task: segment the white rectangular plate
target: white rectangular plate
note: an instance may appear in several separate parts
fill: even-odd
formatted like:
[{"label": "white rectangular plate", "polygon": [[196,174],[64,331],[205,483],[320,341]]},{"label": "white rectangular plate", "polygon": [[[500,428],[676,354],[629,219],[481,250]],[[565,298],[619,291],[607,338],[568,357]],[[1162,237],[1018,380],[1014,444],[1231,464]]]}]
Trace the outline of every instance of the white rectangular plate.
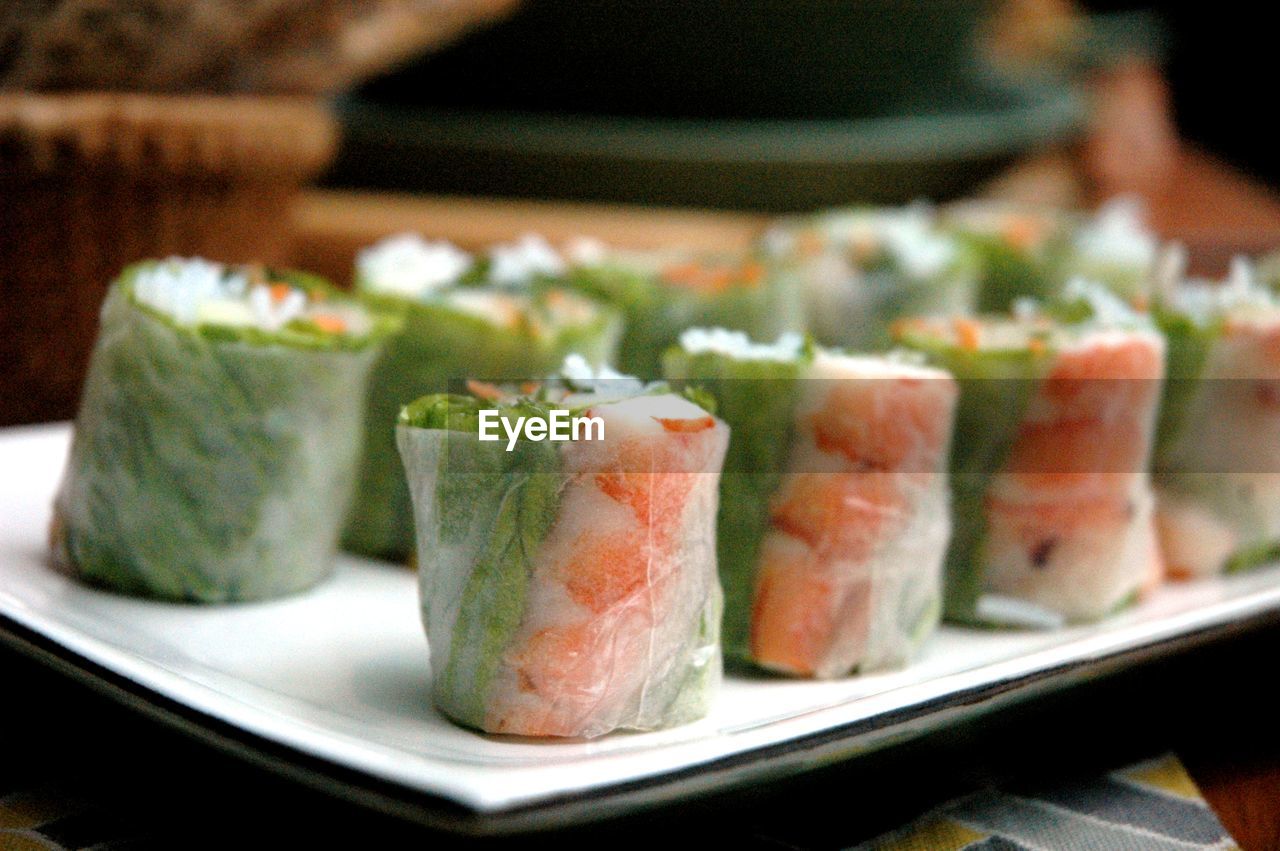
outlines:
[{"label": "white rectangular plate", "polygon": [[919,734],[1019,697],[1280,615],[1280,574],[1276,569],[1166,588],[1138,607],[1098,625],[1055,632],[1003,632],[942,628],[918,662],[904,671],[826,682],[729,677],[710,718],[681,728],[649,734],[619,734],[588,742],[540,742],[483,736],[454,726],[433,710],[428,695],[429,668],[412,573],[401,567],[343,557],[333,580],[306,594],[278,602],[207,607],[140,601],[82,586],[48,567],[45,538],[51,503],[68,445],[69,428],[56,426],[0,430],[0,634],[29,645],[33,635],[75,668],[157,707],[180,706],[184,721],[216,729],[240,744],[273,752],[272,760],[304,765],[345,783],[484,819],[576,819],[846,757]]}]

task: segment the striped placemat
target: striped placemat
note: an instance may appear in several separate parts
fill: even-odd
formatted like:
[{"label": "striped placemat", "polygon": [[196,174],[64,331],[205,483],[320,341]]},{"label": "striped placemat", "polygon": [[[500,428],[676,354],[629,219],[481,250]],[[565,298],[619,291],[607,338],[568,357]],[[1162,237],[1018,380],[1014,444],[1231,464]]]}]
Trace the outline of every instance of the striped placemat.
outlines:
[{"label": "striped placemat", "polygon": [[[1089,780],[1033,790],[985,790],[950,802],[902,828],[856,847],[868,851],[1104,851],[1179,851],[1238,848],[1175,756],[1166,755]],[[0,787],[0,851],[134,851],[138,849],[182,847],[184,839],[138,831],[145,818],[135,818],[130,826],[89,801],[66,794],[55,785],[4,794]],[[728,826],[725,838],[734,845],[734,829]]]},{"label": "striped placemat", "polygon": [[46,785],[26,790],[7,792],[0,787],[0,851],[56,851],[88,849],[95,851],[124,851],[140,847],[137,827],[118,820],[92,803],[81,799],[56,785]]},{"label": "striped placemat", "polygon": [[1058,851],[1187,851],[1191,849],[1237,849],[1236,843],[1221,824],[1178,759],[1170,753],[1087,781],[1034,790],[985,790],[945,804],[904,827],[856,847],[870,851]]}]

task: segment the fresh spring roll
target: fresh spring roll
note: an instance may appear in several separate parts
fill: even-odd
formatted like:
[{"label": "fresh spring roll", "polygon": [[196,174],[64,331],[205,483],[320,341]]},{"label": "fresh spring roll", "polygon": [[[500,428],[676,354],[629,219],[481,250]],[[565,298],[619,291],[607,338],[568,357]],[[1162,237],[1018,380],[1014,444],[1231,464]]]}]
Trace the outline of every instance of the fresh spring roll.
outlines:
[{"label": "fresh spring roll", "polygon": [[1253,567],[1280,556],[1280,298],[1254,280],[1246,262],[1239,260],[1226,284],[1186,283],[1158,304],[1154,312],[1167,339],[1169,380],[1164,395],[1154,467],[1159,503],[1158,528],[1169,571],[1174,577],[1191,577]]},{"label": "fresh spring roll", "polygon": [[726,595],[724,646],[730,655],[791,675],[830,678],[905,664],[937,624],[941,607],[941,569],[950,530],[946,465],[957,386],[945,372],[892,356],[855,356],[804,346],[795,334],[771,344],[752,343],[745,335],[718,329],[690,329],[663,360],[668,377],[691,381],[716,398],[717,411],[732,427],[728,467],[722,477],[718,548],[720,574]]},{"label": "fresh spring roll", "polygon": [[979,272],[976,301],[977,310],[983,313],[1001,313],[1009,310],[1016,300],[1023,297],[1044,299],[1055,296],[1060,286],[1060,269],[1070,249],[1071,218],[1060,211],[1006,202],[976,200],[954,204],[944,209],[942,217],[945,226],[956,235],[977,259]]},{"label": "fresh spring roll", "polygon": [[579,240],[565,249],[569,280],[579,292],[619,308],[626,318],[626,328],[618,350],[617,365],[622,371],[651,380],[660,374],[662,353],[676,342],[682,330],[694,326],[718,326],[742,331],[757,339],[772,339],[784,333],[804,330],[805,319],[796,278],[782,265],[757,256],[701,255],[685,252],[647,252],[612,250],[590,240]]},{"label": "fresh spring roll", "polygon": [[996,313],[1008,312],[1019,298],[1057,299],[1070,279],[1082,278],[1099,282],[1130,304],[1146,304],[1149,278],[1158,257],[1159,241],[1147,225],[1142,205],[1134,198],[1120,197],[1105,203],[1092,215],[992,201],[968,201],[946,208],[943,218],[947,226],[961,238],[978,259],[980,274],[977,302],[979,312]]},{"label": "fresh spring roll", "polygon": [[743,332],[694,328],[681,335],[679,344],[668,350],[663,359],[664,376],[674,382],[693,385],[714,396],[717,415],[731,427],[727,467],[722,474],[717,535],[718,570],[725,595],[725,615],[721,639],[727,655],[738,660],[750,660],[750,623],[760,545],[769,524],[771,497],[780,484],[790,446],[801,389],[798,379],[809,369],[814,355],[798,334],[786,334],[773,344],[752,343]]},{"label": "fresh spring roll", "polygon": [[1084,219],[1074,231],[1059,276],[1064,285],[1076,279],[1099,282],[1127,304],[1146,307],[1150,300],[1151,282],[1160,253],[1160,241],[1147,223],[1143,205],[1138,198],[1121,196],[1104,203],[1093,215]]},{"label": "fresh spring roll", "polygon": [[[433,395],[414,402],[401,413],[398,439],[415,506],[424,623],[431,653],[434,702],[449,718],[485,732],[535,736],[596,737],[618,729],[651,730],[688,722],[704,715],[721,679],[719,634],[722,600],[716,577],[714,542],[719,474],[728,440],[728,427],[689,399],[636,381],[613,379],[581,392],[512,397],[475,384],[480,395]],[[550,429],[559,415],[596,419],[567,441],[508,440],[505,425],[497,442],[481,440],[483,411],[495,411],[509,427],[523,417]]]},{"label": "fresh spring roll", "polygon": [[955,529],[947,560],[946,615],[953,620],[1043,627],[1101,618],[1136,599],[1139,592],[1159,582],[1163,570],[1155,540],[1154,503],[1148,468],[1163,374],[1164,341],[1155,330],[1116,300],[1114,305],[1125,318],[1068,325],[1041,314],[969,319],[905,321],[898,329],[900,343],[925,353],[932,362],[949,370],[959,381],[960,393],[951,465]]},{"label": "fresh spring roll", "polygon": [[768,231],[761,240],[765,254],[781,267],[791,268],[800,279],[810,333],[822,344],[853,349],[879,348],[890,341],[889,327],[893,320],[904,316],[963,313],[973,308],[977,269],[956,238],[939,227],[933,209],[919,204],[901,208],[857,208],[783,220]]},{"label": "fresh spring roll", "polygon": [[1256,282],[1275,293],[1280,293],[1280,251],[1273,251],[1257,258],[1253,273],[1253,277]]},{"label": "fresh spring roll", "polygon": [[413,550],[412,508],[396,448],[395,427],[401,406],[423,395],[447,391],[450,381],[474,374],[496,379],[545,374],[556,368],[570,351],[580,353],[593,363],[610,362],[622,328],[615,312],[564,289],[549,285],[535,290],[511,286],[512,278],[524,273],[525,257],[483,263],[447,243],[430,243],[411,235],[395,236],[361,253],[357,262],[356,288],[367,305],[402,319],[403,330],[391,339],[373,371],[368,401],[368,422],[357,493],[343,536],[343,547],[357,553],[395,560],[406,558]]},{"label": "fresh spring roll", "polygon": [[314,278],[300,274],[174,258],[131,266],[109,290],[76,424],[69,460],[56,502],[51,538],[56,560],[87,581],[128,593],[168,599],[214,602],[268,598],[305,589],[330,572],[339,531],[351,497],[363,426],[363,397],[370,368],[394,322],[373,315]]}]

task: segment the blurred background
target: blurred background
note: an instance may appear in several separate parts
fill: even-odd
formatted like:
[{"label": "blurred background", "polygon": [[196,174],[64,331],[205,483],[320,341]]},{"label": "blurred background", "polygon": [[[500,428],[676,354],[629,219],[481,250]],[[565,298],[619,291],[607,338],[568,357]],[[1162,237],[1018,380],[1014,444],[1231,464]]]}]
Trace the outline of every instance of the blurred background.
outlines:
[{"label": "blurred background", "polygon": [[772,214],[837,205],[990,196],[1077,208],[1124,191],[1145,197],[1156,229],[1190,244],[1198,266],[1220,267],[1231,253],[1280,244],[1279,166],[1258,128],[1259,108],[1241,103],[1267,76],[1266,26],[1244,3],[1154,5],[1108,0],[577,0],[13,0],[0,6],[0,267],[6,309],[0,323],[0,423],[34,422],[72,415],[105,286],[125,262],[172,253],[303,266],[345,283],[357,248],[390,233],[411,228],[473,247],[537,228],[555,240],[584,234],[635,247],[678,244],[726,251],[746,246]]}]

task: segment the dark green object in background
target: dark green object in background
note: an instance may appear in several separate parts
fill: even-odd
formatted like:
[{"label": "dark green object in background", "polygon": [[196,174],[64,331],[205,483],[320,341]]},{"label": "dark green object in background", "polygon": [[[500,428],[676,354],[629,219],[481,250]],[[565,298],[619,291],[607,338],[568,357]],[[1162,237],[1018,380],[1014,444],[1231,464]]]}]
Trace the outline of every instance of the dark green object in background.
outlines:
[{"label": "dark green object in background", "polygon": [[356,97],[337,104],[346,135],[329,184],[410,191],[790,211],[859,202],[900,203],[923,197],[945,199],[963,194],[1033,147],[1062,137],[1077,128],[1083,111],[1079,95],[1065,84],[999,85],[993,83],[948,89],[956,99],[929,112],[847,119],[675,119],[454,110],[380,104]]},{"label": "dark green object in background", "polygon": [[1054,78],[1013,84],[978,66],[977,26],[992,5],[984,0],[528,0],[515,16],[377,82],[338,104],[346,138],[329,181],[336,185],[430,192],[590,200],[789,211],[857,202],[882,203],[958,196],[1036,144],[1061,137],[1077,126],[1082,110],[1073,89]]},{"label": "dark green object in background", "polygon": [[860,117],[900,113],[902,105],[956,83],[973,52],[978,25],[994,4],[987,0],[588,0],[525,0],[514,15],[367,87],[367,92],[376,102],[567,114],[625,115],[679,118],[782,119]]}]

